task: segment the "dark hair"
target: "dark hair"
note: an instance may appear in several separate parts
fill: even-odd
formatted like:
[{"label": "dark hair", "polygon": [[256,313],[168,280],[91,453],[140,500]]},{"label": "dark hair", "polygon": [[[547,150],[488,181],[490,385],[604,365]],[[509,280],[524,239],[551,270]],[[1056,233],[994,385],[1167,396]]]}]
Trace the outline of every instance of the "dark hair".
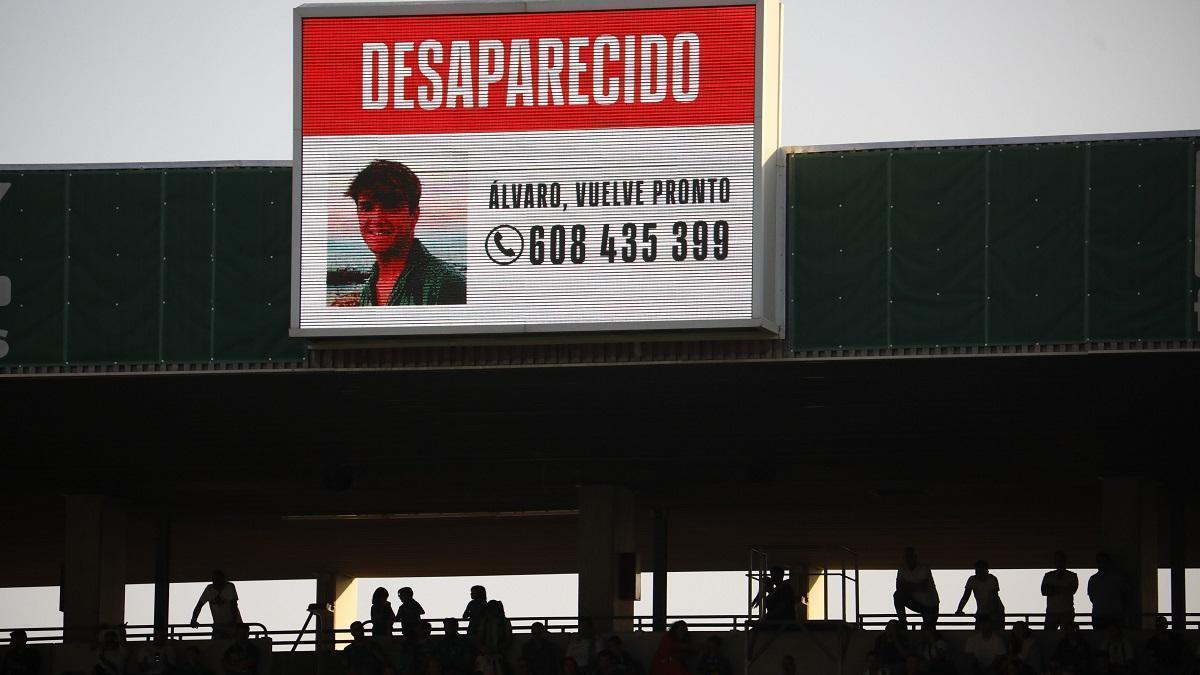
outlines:
[{"label": "dark hair", "polygon": [[393,209],[403,206],[414,213],[418,208],[421,195],[421,182],[414,172],[402,163],[385,160],[375,160],[357,174],[345,193],[357,202],[364,197],[372,198],[382,208]]}]

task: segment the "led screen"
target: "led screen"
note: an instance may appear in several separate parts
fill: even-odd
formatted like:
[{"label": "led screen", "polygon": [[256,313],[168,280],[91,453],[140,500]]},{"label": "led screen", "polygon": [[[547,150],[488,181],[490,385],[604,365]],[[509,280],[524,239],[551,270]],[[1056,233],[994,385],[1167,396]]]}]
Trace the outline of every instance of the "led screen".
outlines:
[{"label": "led screen", "polygon": [[298,334],[503,332],[673,327],[719,322],[748,326],[755,317],[757,142],[757,6],[751,5],[509,13],[361,16],[308,16],[300,15],[298,294],[292,323]]}]

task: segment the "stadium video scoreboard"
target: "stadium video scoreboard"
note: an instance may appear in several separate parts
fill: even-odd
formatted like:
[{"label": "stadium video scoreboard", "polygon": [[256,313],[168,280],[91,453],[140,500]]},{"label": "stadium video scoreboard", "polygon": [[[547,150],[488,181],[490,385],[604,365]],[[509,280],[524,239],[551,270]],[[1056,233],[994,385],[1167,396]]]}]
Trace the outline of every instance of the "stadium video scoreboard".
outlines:
[{"label": "stadium video scoreboard", "polygon": [[659,0],[655,2],[433,2],[361,5],[306,5],[295,9],[295,139],[292,334],[299,337],[480,334],[743,329],[765,336],[780,334],[784,312],[784,232],[778,162],[780,8],[777,2],[707,2]]}]

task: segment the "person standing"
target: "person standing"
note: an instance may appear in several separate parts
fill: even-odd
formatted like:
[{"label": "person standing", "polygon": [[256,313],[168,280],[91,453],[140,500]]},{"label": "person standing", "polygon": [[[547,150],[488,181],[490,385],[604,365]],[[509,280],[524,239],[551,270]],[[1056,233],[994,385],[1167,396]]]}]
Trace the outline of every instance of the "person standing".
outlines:
[{"label": "person standing", "polygon": [[388,590],[383,587],[377,587],[372,595],[371,620],[372,633],[375,638],[391,638],[393,634],[393,627],[396,620],[396,615],[390,603]]},{"label": "person standing", "polygon": [[1075,622],[1074,596],[1079,588],[1078,574],[1066,569],[1067,560],[1064,552],[1058,550],[1054,555],[1055,568],[1044,575],[1041,585],[1041,594],[1046,597],[1046,607],[1045,630],[1051,632],[1065,628],[1067,624]]},{"label": "person standing", "polygon": [[965,585],[963,594],[955,613],[962,616],[969,598],[973,593],[976,603],[976,618],[987,616],[992,620],[993,626],[1000,630],[1004,628],[1005,616],[1004,606],[999,596],[999,583],[997,578],[989,572],[987,561],[980,560],[975,564],[975,574],[969,577]]},{"label": "person standing", "polygon": [[1093,629],[1100,631],[1123,623],[1126,607],[1126,592],[1124,579],[1116,569],[1111,558],[1107,553],[1101,552],[1096,555],[1097,571],[1089,580],[1087,592],[1093,606]]},{"label": "person standing", "polygon": [[481,622],[484,616],[487,603],[487,595],[485,587],[479,585],[471,586],[470,593],[470,600],[463,613],[463,620],[467,621],[466,633],[468,637],[474,637],[478,631]]},{"label": "person standing", "polygon": [[663,636],[654,654],[650,671],[650,675],[690,675],[687,665],[690,655],[690,648],[687,624],[683,621],[676,621]]},{"label": "person standing", "polygon": [[203,606],[207,603],[212,617],[213,631],[212,635],[214,639],[232,639],[236,637],[236,626],[243,621],[238,604],[238,596],[234,584],[226,580],[225,574],[220,570],[215,570],[212,574],[212,582],[205,587],[193,611],[190,624],[194,629],[199,627],[198,619]]},{"label": "person standing", "polygon": [[401,603],[396,614],[401,626],[401,631],[406,640],[412,641],[419,635],[424,609],[415,599],[413,590],[409,587],[403,587],[398,590],[398,597]]},{"label": "person standing", "polygon": [[923,621],[923,630],[935,630],[939,611],[940,600],[930,568],[920,562],[913,547],[906,547],[904,551],[904,561],[897,573],[896,590],[893,596],[897,617],[903,627],[907,626],[906,608],[919,613]]}]

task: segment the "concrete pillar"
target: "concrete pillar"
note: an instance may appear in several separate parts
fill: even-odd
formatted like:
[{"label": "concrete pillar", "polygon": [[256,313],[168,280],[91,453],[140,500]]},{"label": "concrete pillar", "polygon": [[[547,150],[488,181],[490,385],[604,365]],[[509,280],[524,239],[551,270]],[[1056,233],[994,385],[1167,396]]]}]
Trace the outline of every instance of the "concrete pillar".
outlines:
[{"label": "concrete pillar", "polygon": [[796,592],[795,598],[806,598],[806,606],[798,607],[797,616],[803,620],[825,620],[829,618],[827,609],[828,599],[826,592],[826,569],[804,565],[793,569],[788,574]]},{"label": "concrete pillar", "polygon": [[88,495],[67,495],[66,500],[64,562],[60,604],[63,614],[64,642],[89,644],[96,642],[99,625],[120,626],[124,623],[125,571],[126,565],[126,513],[123,507],[102,496]]},{"label": "concrete pillar", "polygon": [[635,502],[633,493],[626,489],[613,486],[589,485],[579,487],[578,550],[579,592],[579,616],[593,618],[597,632],[603,633],[632,630],[632,620],[614,622],[612,616],[632,616],[634,600],[618,598],[618,572],[621,553],[632,553],[636,551],[634,516]]},{"label": "concrete pillar", "polygon": [[1170,557],[1171,581],[1170,591],[1171,603],[1171,625],[1173,630],[1181,632],[1186,629],[1186,532],[1186,501],[1187,489],[1185,485],[1177,481],[1172,483],[1169,497]]},{"label": "concrete pillar", "polygon": [[333,631],[347,631],[351,623],[358,620],[358,579],[335,573],[321,573],[317,575],[316,603],[321,609],[319,616],[319,631],[317,645],[318,651],[332,651],[337,649],[336,639],[349,639],[348,634],[337,634]]},{"label": "concrete pillar", "polygon": [[[1134,626],[1153,627],[1153,620],[1140,621],[1133,619],[1141,614],[1157,612],[1157,580],[1158,558],[1157,495],[1152,482],[1136,477],[1101,478],[1101,512],[1100,549],[1109,553],[1118,569],[1127,579],[1129,594],[1129,604],[1127,611]],[[1087,579],[1081,579],[1081,584],[1086,584]]]},{"label": "concrete pillar", "polygon": [[667,628],[666,620],[667,614],[668,566],[667,552],[668,538],[668,515],[666,510],[662,508],[656,508],[653,513],[654,525],[653,535],[652,606],[652,631],[657,632],[665,632]]},{"label": "concrete pillar", "polygon": [[158,514],[156,524],[153,612],[154,634],[158,638],[167,639],[169,631],[169,599],[170,577],[171,529],[171,516],[165,509]]}]

